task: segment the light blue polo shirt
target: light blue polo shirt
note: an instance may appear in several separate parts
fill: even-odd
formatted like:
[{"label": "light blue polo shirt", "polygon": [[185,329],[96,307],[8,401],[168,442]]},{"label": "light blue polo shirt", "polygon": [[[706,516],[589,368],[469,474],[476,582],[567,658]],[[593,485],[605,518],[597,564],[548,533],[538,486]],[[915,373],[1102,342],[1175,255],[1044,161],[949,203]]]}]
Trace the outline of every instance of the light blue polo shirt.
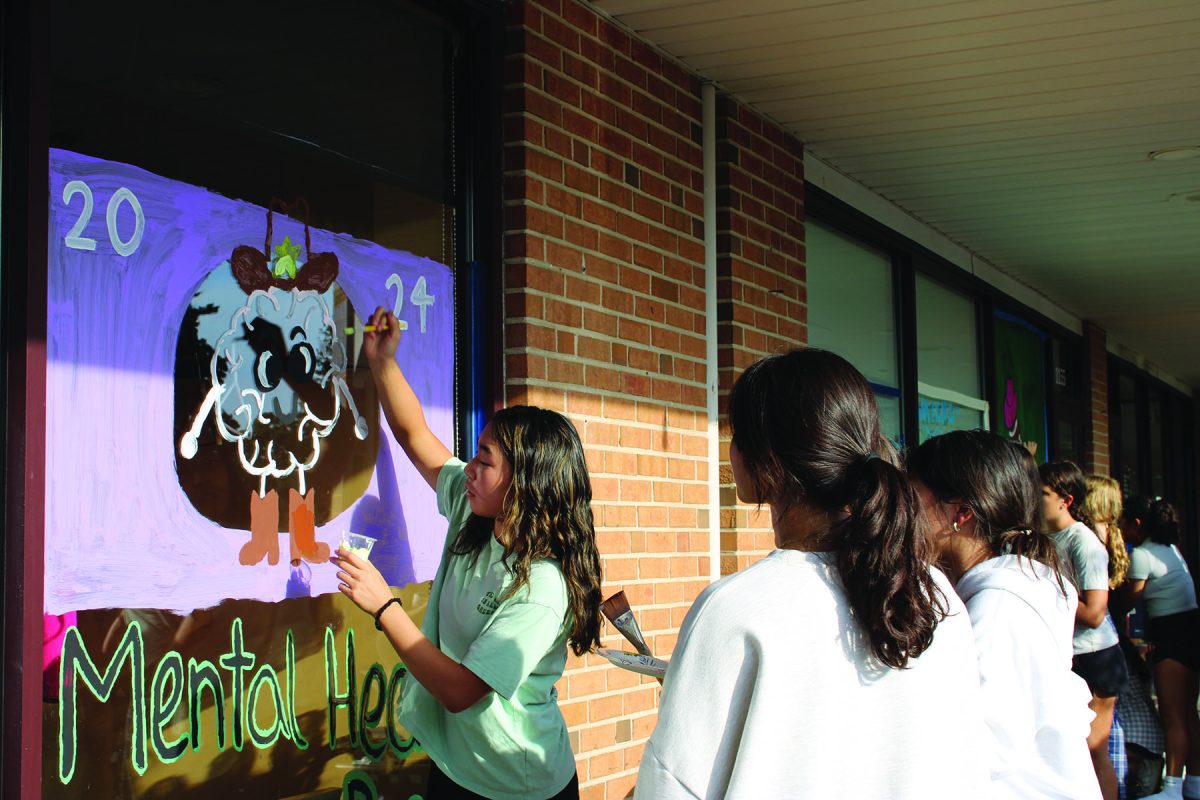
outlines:
[{"label": "light blue polo shirt", "polygon": [[465,489],[465,464],[453,458],[442,467],[437,480],[438,509],[449,520],[449,531],[421,631],[451,658],[467,667],[494,690],[469,709],[452,715],[415,678],[407,678],[400,698],[399,719],[444,773],[459,786],[495,800],[545,800],[565,787],[577,770],[554,685],[561,676],[566,662],[568,595],[560,565],[549,559],[532,564],[528,584],[514,596],[502,600],[513,579],[503,560],[503,548],[493,537],[477,556],[450,554],[449,547],[470,515]]}]

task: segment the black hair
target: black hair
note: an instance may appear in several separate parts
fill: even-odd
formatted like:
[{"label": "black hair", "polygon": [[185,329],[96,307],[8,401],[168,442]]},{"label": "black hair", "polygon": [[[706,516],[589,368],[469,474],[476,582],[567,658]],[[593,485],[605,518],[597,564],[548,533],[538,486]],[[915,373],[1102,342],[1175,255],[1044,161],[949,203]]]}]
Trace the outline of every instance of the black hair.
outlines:
[{"label": "black hair", "polygon": [[[907,465],[910,475],[924,484],[941,503],[957,502],[972,510],[976,523],[975,531],[987,544],[993,556],[1009,553],[1043,563],[1058,573],[1061,569],[1056,547],[1051,539],[1038,530],[1037,520],[1041,482],[1036,463],[1024,447],[987,431],[951,431],[927,440],[908,456]],[[1060,588],[1066,589],[1059,578]]]},{"label": "black hair", "polygon": [[1148,513],[1142,519],[1150,540],[1163,545],[1178,545],[1180,540],[1180,522],[1179,515],[1173,504],[1162,498],[1153,501],[1150,505]]},{"label": "black hair", "polygon": [[1041,482],[1065,499],[1069,498],[1068,507],[1071,517],[1094,530],[1095,525],[1086,508],[1085,502],[1088,490],[1084,475],[1076,463],[1066,460],[1041,464],[1038,468]]},{"label": "black hair", "polygon": [[866,635],[872,655],[888,667],[901,668],[931,645],[936,624],[946,615],[945,600],[935,584],[919,528],[919,498],[898,465],[894,449],[881,433],[875,397],[866,379],[842,357],[817,349],[804,349],[767,357],[750,366],[736,381],[728,401],[732,438],[760,500],[772,504],[780,514],[801,501],[831,514],[836,519],[829,533],[835,538],[838,568],[853,615]]}]

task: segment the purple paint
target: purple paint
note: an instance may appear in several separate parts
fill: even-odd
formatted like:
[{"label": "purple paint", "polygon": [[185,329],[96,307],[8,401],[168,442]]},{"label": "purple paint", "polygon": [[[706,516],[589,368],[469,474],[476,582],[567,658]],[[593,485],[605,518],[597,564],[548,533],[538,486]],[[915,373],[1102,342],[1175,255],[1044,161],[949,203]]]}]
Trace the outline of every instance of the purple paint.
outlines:
[{"label": "purple paint", "polygon": [[[249,533],[222,527],[198,513],[181,488],[175,466],[180,442],[174,440],[174,359],[182,318],[198,287],[242,243],[262,247],[266,210],[122,164],[51,150],[47,388],[46,614],[93,608],[151,607],[186,612],[232,598],[278,601],[286,595],[292,568],[285,555],[277,565],[240,566],[237,556]],[[397,356],[425,409],[431,428],[445,441],[452,439],[453,343],[453,287],[451,271],[442,264],[343,235],[312,229],[312,251],[336,253],[341,264],[337,281],[360,316],[393,303],[396,291],[386,286],[393,273],[402,279],[406,294],[401,319],[409,323]],[[371,557],[394,585],[432,578],[447,530],[432,494],[389,434],[384,433],[369,487],[348,509],[317,528],[317,539],[336,547],[342,530],[354,530],[380,539]],[[335,569],[327,563],[312,565],[311,593],[336,592]],[[127,188],[144,213],[144,229],[137,243],[133,201],[113,202],[116,237],[109,230],[110,197]],[[435,301],[425,311],[425,334],[420,331],[420,311],[407,298],[421,276]],[[303,224],[275,215],[275,241],[303,241]],[[78,228],[85,194],[77,191],[66,204],[63,191],[70,181],[83,181],[93,197],[92,215]],[[74,229],[76,248],[66,245]]]}]

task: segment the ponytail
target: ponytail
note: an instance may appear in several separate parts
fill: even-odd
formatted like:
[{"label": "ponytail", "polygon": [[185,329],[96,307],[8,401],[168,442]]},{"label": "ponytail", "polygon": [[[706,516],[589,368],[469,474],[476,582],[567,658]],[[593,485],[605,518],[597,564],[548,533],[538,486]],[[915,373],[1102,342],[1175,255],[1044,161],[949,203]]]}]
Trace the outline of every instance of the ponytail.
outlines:
[{"label": "ponytail", "polygon": [[863,631],[871,654],[886,667],[901,669],[930,646],[936,626],[948,609],[933,579],[918,523],[919,501],[911,485],[896,465],[895,451],[881,433],[874,394],[864,377],[842,357],[814,348],[766,357],[749,367],[736,381],[729,399],[730,427],[748,480],[760,502],[771,504],[780,515],[796,504],[805,504],[839,519],[831,527],[839,572],[854,619]]},{"label": "ponytail", "polygon": [[[1095,524],[1091,527],[1105,545],[1109,556],[1109,590],[1115,590],[1124,582],[1129,566],[1129,558],[1119,523],[1123,515],[1123,501],[1119,483],[1112,477],[1096,474],[1086,476],[1087,494],[1084,506],[1089,516]],[[1100,523],[1106,526],[1106,533],[1102,537],[1097,527]]]},{"label": "ponytail", "polygon": [[924,485],[942,503],[960,503],[972,511],[975,519],[975,535],[985,542],[992,557],[1009,554],[1044,564],[1055,572],[1060,590],[1066,596],[1066,587],[1062,580],[1060,560],[1053,540],[1038,531],[1036,520],[1042,481],[1035,461],[1027,449],[986,430],[952,432],[929,439],[909,455],[907,464],[910,474]]},{"label": "ponytail", "polygon": [[850,515],[839,525],[842,536],[837,563],[850,606],[868,638],[873,655],[888,667],[901,668],[930,647],[936,625],[946,615],[946,604],[930,573],[924,539],[917,536],[919,497],[901,471],[888,460],[871,455],[852,465],[848,475]]},{"label": "ponytail", "polygon": [[1087,508],[1088,487],[1082,472],[1077,465],[1070,461],[1065,460],[1041,464],[1038,469],[1041,482],[1063,498],[1071,497],[1068,509],[1071,517],[1094,531],[1095,523]]}]

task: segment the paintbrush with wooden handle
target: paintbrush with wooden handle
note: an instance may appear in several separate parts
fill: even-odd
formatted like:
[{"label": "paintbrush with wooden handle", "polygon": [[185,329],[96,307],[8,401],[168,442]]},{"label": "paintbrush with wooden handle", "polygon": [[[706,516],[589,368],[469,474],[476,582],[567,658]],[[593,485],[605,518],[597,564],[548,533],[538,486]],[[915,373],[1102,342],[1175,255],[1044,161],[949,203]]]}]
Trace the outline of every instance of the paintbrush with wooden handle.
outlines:
[{"label": "paintbrush with wooden handle", "polygon": [[652,655],[623,591],[619,591],[603,602],[601,608],[604,615],[625,637],[636,649],[641,655],[652,656]]}]

